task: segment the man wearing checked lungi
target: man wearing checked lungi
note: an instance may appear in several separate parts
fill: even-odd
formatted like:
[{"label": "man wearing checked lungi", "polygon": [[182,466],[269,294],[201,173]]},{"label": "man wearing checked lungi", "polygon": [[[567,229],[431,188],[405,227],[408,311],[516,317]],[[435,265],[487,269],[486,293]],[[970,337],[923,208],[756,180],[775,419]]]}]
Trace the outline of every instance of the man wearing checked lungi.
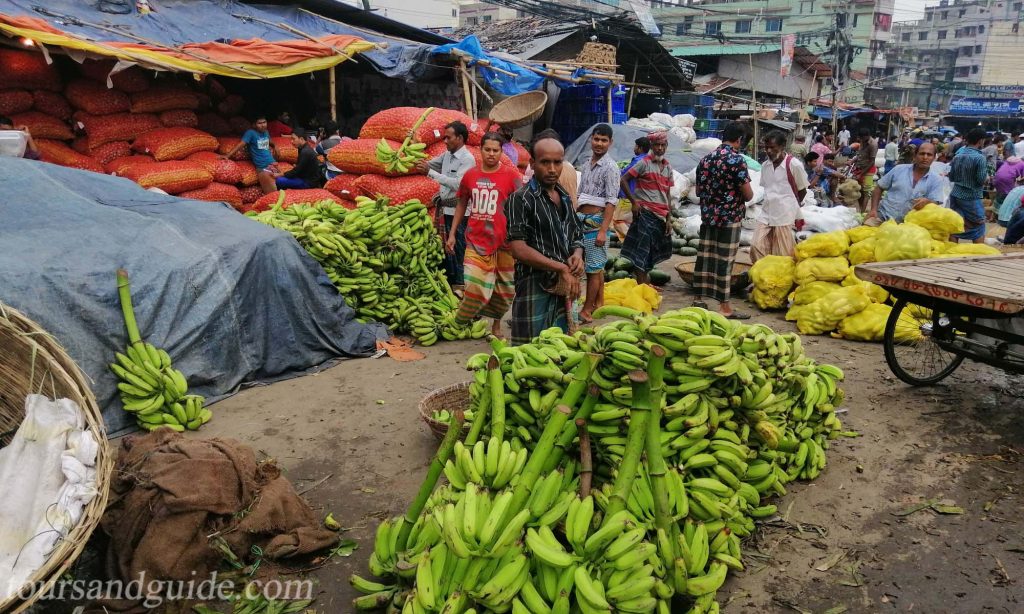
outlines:
[{"label": "man wearing checked lungi", "polygon": [[746,131],[741,124],[734,122],[726,125],[721,146],[700,160],[696,170],[696,191],[700,201],[701,212],[700,243],[694,273],[695,306],[707,308],[704,298],[711,298],[719,302],[719,312],[731,319],[748,319],[749,315],[734,311],[729,303],[732,267],[739,244],[740,226],[746,212],[746,204],[753,196],[747,165],[741,153]]},{"label": "man wearing checked lungi", "polygon": [[[669,215],[670,191],[674,183],[671,166],[664,156],[667,149],[667,132],[654,132],[647,135],[651,145],[651,152],[620,177],[620,187],[632,206],[633,219],[624,241],[620,256],[630,261],[634,268],[634,274],[638,283],[649,283],[649,273],[657,264],[670,258],[672,253]],[[632,179],[636,181],[634,187],[629,186]]]},{"label": "man wearing checked lungi", "polygon": [[617,202],[620,185],[620,173],[617,164],[606,154],[612,144],[613,134],[611,126],[603,123],[594,126],[591,135],[591,144],[592,155],[588,163],[584,163],[579,186],[576,213],[583,227],[583,242],[586,279],[585,303],[580,313],[580,319],[586,323],[592,322],[592,313],[603,304],[604,268],[607,261],[607,236]]}]

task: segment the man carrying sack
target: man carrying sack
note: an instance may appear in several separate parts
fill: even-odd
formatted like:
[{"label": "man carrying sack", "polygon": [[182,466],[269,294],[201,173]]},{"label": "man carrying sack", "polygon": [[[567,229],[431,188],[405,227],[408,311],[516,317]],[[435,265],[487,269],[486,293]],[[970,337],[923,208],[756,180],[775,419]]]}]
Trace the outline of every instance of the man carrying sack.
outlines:
[{"label": "man carrying sack", "polygon": [[[670,191],[674,184],[673,172],[669,163],[665,158],[668,141],[667,132],[653,132],[648,135],[652,151],[620,177],[620,186],[632,206],[633,219],[619,255],[632,263],[636,280],[640,284],[650,283],[649,273],[657,264],[670,258],[672,253],[669,213]],[[635,190],[631,188],[630,181],[635,179]]]},{"label": "man carrying sack", "polygon": [[507,237],[515,262],[515,297],[512,304],[510,322],[512,343],[517,345],[527,343],[546,329],[555,326],[569,332],[571,315],[568,311],[568,302],[580,296],[580,278],[584,273],[583,250],[583,230],[574,210],[570,196],[558,183],[563,167],[564,148],[558,140],[549,137],[536,140],[531,147],[533,176],[529,183],[511,195],[506,206],[508,225]]}]

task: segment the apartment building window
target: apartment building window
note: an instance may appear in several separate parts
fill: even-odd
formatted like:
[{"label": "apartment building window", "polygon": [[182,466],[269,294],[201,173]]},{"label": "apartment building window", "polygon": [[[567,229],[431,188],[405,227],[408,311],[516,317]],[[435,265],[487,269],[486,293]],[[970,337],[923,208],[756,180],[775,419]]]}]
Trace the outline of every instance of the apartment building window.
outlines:
[{"label": "apartment building window", "polygon": [[964,16],[966,13],[966,9],[961,9],[960,8],[958,17],[964,17]]},{"label": "apartment building window", "polygon": [[926,20],[928,21],[932,21],[933,17],[934,14],[932,12],[928,12],[926,15]]},{"label": "apartment building window", "polygon": [[853,14],[852,27],[857,27],[858,23],[859,14]]},{"label": "apartment building window", "polygon": [[1024,7],[1024,3],[1020,2],[1017,2],[1013,4],[1013,10],[1018,12],[1022,10],[1022,7]]},{"label": "apartment building window", "polygon": [[742,20],[735,22],[735,33],[751,33],[752,20]]},{"label": "apartment building window", "polygon": [[721,21],[713,21],[705,23],[705,33],[709,35],[718,35],[721,31]]},{"label": "apartment building window", "polygon": [[948,11],[942,11],[941,15],[941,19],[945,20],[948,19]]},{"label": "apartment building window", "polygon": [[676,26],[676,32],[675,32],[677,36],[681,36],[686,35],[689,31],[690,27],[690,23],[677,23]]},{"label": "apartment building window", "polygon": [[937,37],[939,40],[943,40],[947,38],[947,31],[945,30],[941,30],[937,32]]},{"label": "apartment building window", "polygon": [[452,11],[452,17],[458,17],[458,9],[453,8]]},{"label": "apartment building window", "polygon": [[770,18],[765,21],[765,32],[781,32],[783,22],[782,18]]},{"label": "apartment building window", "polygon": [[980,25],[979,27],[978,25],[978,33],[981,34],[985,32],[985,27],[984,25]]},{"label": "apartment building window", "polygon": [[969,76],[970,72],[969,67],[960,67],[955,69],[955,76],[959,78],[960,77],[965,77]]},{"label": "apartment building window", "polygon": [[979,54],[982,53],[982,46],[980,45],[976,45],[974,49],[974,52]]},{"label": "apartment building window", "polygon": [[927,40],[928,36],[928,32],[927,31],[923,31],[918,33],[918,40],[922,41]]},{"label": "apartment building window", "polygon": [[979,71],[979,67],[978,65],[975,65],[971,66],[971,73],[974,74],[978,73]]},{"label": "apartment building window", "polygon": [[902,34],[901,35],[901,41],[905,42],[909,42],[911,39],[911,33],[904,33]]},{"label": "apartment building window", "polygon": [[466,22],[466,25],[474,26],[479,24],[479,18],[475,16],[471,17],[467,17],[465,18]]},{"label": "apartment building window", "polygon": [[801,0],[800,5],[800,14],[809,13],[814,14],[814,0]]}]

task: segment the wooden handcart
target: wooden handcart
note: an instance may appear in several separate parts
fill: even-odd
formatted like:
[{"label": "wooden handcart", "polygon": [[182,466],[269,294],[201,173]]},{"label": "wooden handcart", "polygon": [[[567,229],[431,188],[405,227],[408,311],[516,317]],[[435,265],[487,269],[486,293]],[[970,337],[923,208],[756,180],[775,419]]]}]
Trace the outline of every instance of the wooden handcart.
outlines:
[{"label": "wooden handcart", "polygon": [[965,358],[997,367],[1011,373],[1024,373],[1024,253],[1010,255],[900,261],[858,265],[855,269],[856,276],[885,288],[897,299],[887,322],[883,344],[887,363],[895,375],[908,384],[919,386],[937,383],[952,373]]}]

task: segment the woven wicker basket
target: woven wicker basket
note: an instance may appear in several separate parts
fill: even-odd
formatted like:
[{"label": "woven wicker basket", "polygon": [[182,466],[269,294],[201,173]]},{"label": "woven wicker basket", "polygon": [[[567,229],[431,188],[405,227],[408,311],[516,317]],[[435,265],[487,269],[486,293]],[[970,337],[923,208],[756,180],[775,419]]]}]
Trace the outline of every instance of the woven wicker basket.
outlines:
[{"label": "woven wicker basket", "polygon": [[488,117],[490,121],[499,124],[503,127],[514,128],[531,124],[539,118],[543,112],[547,102],[548,96],[544,91],[533,91],[512,96],[495,104],[491,110]]},{"label": "woven wicker basket", "polygon": [[[471,381],[452,385],[432,391],[419,402],[419,413],[434,435],[440,440],[444,437],[448,429],[448,424],[437,420],[433,418],[433,411],[446,409],[453,412],[458,409],[465,410],[469,408],[471,400],[469,390]],[[467,420],[463,428],[463,438],[469,430],[470,424]]]},{"label": "woven wicker basket", "polygon": [[82,552],[90,535],[98,525],[106,506],[113,465],[112,450],[107,441],[100,410],[82,372],[57,341],[21,312],[0,303],[0,446],[8,445],[24,417],[24,402],[29,393],[44,394],[52,398],[67,398],[75,402],[84,413],[87,426],[99,444],[96,469],[96,484],[98,493],[87,506],[77,526],[57,544],[45,565],[28,580],[34,591],[28,598],[18,594],[0,603],[0,612],[20,612],[28,608],[63,575]]},{"label": "woven wicker basket", "polygon": [[[732,274],[732,290],[735,292],[745,288],[748,282],[742,274],[748,272],[751,267],[750,264],[737,261],[733,263]],[[675,269],[684,283],[691,286],[693,285],[693,281],[696,258],[676,264]]]}]

